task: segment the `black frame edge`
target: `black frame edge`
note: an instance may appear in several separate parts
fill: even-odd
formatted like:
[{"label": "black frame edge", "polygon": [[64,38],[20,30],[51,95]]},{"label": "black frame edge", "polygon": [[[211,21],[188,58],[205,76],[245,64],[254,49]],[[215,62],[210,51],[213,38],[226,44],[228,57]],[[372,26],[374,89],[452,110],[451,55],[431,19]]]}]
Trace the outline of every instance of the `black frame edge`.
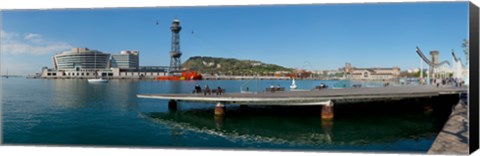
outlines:
[{"label": "black frame edge", "polygon": [[469,78],[469,103],[468,101],[469,109],[469,124],[470,122],[469,129],[469,152],[472,153],[479,148],[479,9],[476,5],[469,1],[469,51],[470,49],[469,56],[469,73],[470,71]]}]

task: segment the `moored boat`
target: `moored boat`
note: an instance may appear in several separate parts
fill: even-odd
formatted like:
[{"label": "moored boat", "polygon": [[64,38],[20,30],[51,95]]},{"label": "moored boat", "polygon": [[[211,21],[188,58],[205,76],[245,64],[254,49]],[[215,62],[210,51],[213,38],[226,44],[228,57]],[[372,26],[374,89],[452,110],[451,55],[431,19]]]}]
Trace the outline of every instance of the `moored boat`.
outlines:
[{"label": "moored boat", "polygon": [[163,76],[156,77],[155,79],[158,80],[201,80],[203,79],[202,75],[198,73],[195,71],[184,71],[180,73],[182,74],[175,74]]},{"label": "moored boat", "polygon": [[295,84],[295,80],[293,77],[292,82],[291,86],[290,84],[290,89],[297,89],[297,85]]},{"label": "moored boat", "polygon": [[108,83],[108,80],[106,79],[100,78],[97,78],[93,79],[88,79],[88,82],[91,83]]}]

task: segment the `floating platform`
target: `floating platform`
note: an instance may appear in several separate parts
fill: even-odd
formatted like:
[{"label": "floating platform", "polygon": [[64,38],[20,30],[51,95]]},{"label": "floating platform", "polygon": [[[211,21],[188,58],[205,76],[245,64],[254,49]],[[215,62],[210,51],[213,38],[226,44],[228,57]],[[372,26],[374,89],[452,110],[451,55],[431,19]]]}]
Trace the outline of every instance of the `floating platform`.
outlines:
[{"label": "floating platform", "polygon": [[336,104],[359,102],[385,101],[394,100],[399,100],[411,98],[433,97],[443,95],[447,95],[467,93],[468,87],[446,87],[424,86],[386,86],[388,87],[368,88],[329,89],[302,91],[263,92],[257,93],[226,93],[221,95],[187,94],[138,94],[137,97],[142,98],[159,99],[179,101],[187,102],[206,103],[238,104],[245,105],[292,105],[296,106],[307,105],[329,105],[332,100]]}]

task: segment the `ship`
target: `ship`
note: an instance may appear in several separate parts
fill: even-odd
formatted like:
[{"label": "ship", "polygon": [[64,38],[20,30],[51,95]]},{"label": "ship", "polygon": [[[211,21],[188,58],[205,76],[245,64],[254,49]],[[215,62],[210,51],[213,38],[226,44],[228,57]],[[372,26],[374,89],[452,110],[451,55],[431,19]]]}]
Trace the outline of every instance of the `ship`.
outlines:
[{"label": "ship", "polygon": [[155,78],[157,80],[202,80],[203,78],[201,74],[196,72],[197,71],[182,71],[182,72],[174,74],[172,74],[164,76],[160,76]]}]

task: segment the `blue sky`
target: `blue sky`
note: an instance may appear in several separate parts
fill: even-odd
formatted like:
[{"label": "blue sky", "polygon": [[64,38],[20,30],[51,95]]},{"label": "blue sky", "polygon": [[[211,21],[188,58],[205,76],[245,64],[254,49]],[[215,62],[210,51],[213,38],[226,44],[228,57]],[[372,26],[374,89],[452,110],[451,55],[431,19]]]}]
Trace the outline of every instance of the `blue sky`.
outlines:
[{"label": "blue sky", "polygon": [[349,4],[299,5],[260,6],[186,7],[95,9],[18,10],[2,10],[2,73],[9,69],[9,74],[31,74],[40,71],[42,66],[52,67],[52,55],[67,50],[72,47],[85,47],[111,53],[117,53],[122,50],[140,50],[140,64],[146,66],[167,66],[170,60],[168,53],[170,49],[171,35],[169,27],[174,17],[179,17],[182,26],[181,37],[182,62],[192,56],[207,56],[257,60],[293,68],[304,68],[309,70],[328,69],[336,69],[348,62],[357,67],[387,67],[398,66],[403,70],[419,67],[420,60],[414,49],[418,45],[424,53],[434,50],[440,50],[440,59],[451,61],[450,53],[453,48],[463,61],[465,60],[461,46],[462,40],[468,38],[468,2],[441,3],[393,3]]}]

